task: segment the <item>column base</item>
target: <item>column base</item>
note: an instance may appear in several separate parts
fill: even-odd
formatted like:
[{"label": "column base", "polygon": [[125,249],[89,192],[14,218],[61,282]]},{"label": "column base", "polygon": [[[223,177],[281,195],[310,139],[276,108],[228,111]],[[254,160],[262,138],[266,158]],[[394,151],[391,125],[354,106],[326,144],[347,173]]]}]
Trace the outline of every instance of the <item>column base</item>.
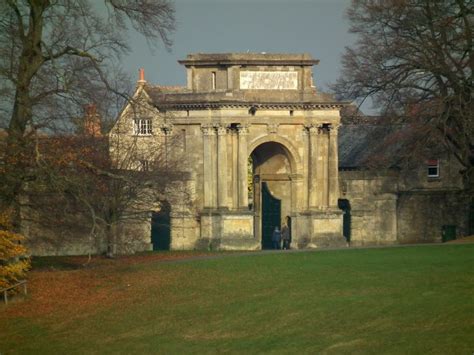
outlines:
[{"label": "column base", "polygon": [[307,211],[300,213],[298,217],[299,233],[294,239],[299,249],[310,248],[327,248],[346,247],[348,246],[347,242],[342,233],[342,211],[338,209],[329,208],[324,210],[320,209]]},{"label": "column base", "polygon": [[260,244],[254,235],[254,213],[251,211],[230,211],[227,209],[215,209],[213,210],[203,210],[201,213],[201,237],[198,244],[203,248],[211,250],[256,250],[260,248]]}]

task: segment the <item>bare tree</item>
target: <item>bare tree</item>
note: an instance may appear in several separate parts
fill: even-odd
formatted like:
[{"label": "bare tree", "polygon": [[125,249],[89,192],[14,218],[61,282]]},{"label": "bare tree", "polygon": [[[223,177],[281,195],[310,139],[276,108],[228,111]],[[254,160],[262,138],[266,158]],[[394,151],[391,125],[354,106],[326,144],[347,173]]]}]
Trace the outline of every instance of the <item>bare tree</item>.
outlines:
[{"label": "bare tree", "polygon": [[[162,201],[173,195],[182,199],[185,206],[189,197],[186,185],[184,158],[179,153],[180,137],[171,135],[167,139],[166,145],[154,145],[153,149],[138,143],[136,137],[112,142],[114,153],[111,158],[109,151],[109,138],[101,135],[90,135],[86,133],[71,135],[58,135],[39,138],[36,148],[37,179],[28,185],[28,201],[21,206],[26,210],[35,212],[24,216],[28,223],[37,226],[43,234],[57,236],[48,243],[64,250],[69,243],[82,244],[86,235],[92,253],[98,250],[97,245],[101,243],[107,245],[107,256],[113,256],[117,251],[117,245],[121,252],[128,252],[140,247],[146,237],[150,238],[150,212],[160,210]],[[168,157],[168,151],[176,152]]]},{"label": "bare tree", "polygon": [[333,87],[340,98],[363,101],[368,98],[372,98],[377,106],[382,109],[383,116],[417,134],[418,144],[428,145],[439,141],[456,157],[462,167],[462,172],[471,190],[474,186],[474,131],[473,78],[474,62],[473,39],[474,6],[471,0],[450,0],[442,1],[420,0],[353,0],[347,12],[351,25],[351,32],[359,37],[354,47],[347,48],[342,60],[343,70],[341,77]]},{"label": "bare tree", "polygon": [[146,37],[152,45],[156,45],[160,39],[168,50],[171,45],[170,35],[174,29],[174,7],[171,0],[140,0],[136,1],[106,0],[100,4],[86,0],[0,0],[0,113],[0,123],[8,133],[0,171],[3,184],[0,195],[4,203],[12,205],[27,181],[35,178],[34,133],[37,129],[50,130],[71,130],[70,119],[81,115],[83,105],[97,100],[97,93],[116,93],[128,99],[119,74],[119,58],[128,51],[126,35],[128,29],[133,28]]}]

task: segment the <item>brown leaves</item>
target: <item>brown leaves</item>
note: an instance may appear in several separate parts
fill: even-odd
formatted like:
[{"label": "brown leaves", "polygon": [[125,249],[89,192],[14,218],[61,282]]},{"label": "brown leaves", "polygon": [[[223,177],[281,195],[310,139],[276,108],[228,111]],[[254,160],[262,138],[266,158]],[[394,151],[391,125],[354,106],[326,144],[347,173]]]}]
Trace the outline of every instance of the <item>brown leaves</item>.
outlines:
[{"label": "brown leaves", "polygon": [[25,258],[27,251],[25,247],[19,243],[25,238],[21,235],[11,231],[12,227],[10,217],[11,213],[10,210],[2,210],[0,213],[0,289],[11,286],[26,277],[26,273],[30,267],[30,262],[28,258]]},{"label": "brown leaves", "polygon": [[151,273],[145,269],[130,269],[130,265],[149,263],[168,260],[179,260],[199,256],[212,255],[209,253],[183,252],[172,252],[149,255],[142,255],[118,257],[114,259],[99,257],[93,259],[90,264],[83,266],[87,261],[87,257],[58,257],[70,267],[77,267],[72,270],[57,270],[51,269],[33,270],[30,275],[28,299],[23,302],[11,305],[5,312],[7,318],[24,317],[33,318],[53,314],[61,318],[66,318],[82,317],[101,310],[104,308],[117,306],[124,307],[126,301],[138,300],[144,292],[144,288],[155,287],[173,280],[174,276],[173,271]]}]

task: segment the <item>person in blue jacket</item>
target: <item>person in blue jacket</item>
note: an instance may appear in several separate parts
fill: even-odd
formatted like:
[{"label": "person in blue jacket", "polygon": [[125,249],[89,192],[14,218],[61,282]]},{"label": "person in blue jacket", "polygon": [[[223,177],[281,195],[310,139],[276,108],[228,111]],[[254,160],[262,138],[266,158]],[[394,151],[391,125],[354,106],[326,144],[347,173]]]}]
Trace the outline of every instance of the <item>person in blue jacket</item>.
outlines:
[{"label": "person in blue jacket", "polygon": [[275,228],[272,235],[273,248],[278,250],[282,247],[280,247],[281,241],[281,231],[280,231],[278,226],[275,226]]}]

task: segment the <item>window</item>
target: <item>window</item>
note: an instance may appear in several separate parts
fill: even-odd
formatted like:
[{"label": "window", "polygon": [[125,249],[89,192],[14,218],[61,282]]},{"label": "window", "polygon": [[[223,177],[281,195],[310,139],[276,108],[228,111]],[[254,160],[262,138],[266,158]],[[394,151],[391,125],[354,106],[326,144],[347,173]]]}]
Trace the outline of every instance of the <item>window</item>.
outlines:
[{"label": "window", "polygon": [[152,123],[151,119],[136,119],[134,122],[134,134],[137,135],[151,135],[152,133]]},{"label": "window", "polygon": [[439,176],[439,160],[437,159],[431,159],[427,161],[428,178],[438,178]]},{"label": "window", "polygon": [[149,161],[147,160],[141,160],[139,161],[140,165],[139,169],[142,171],[148,171],[150,170]]},{"label": "window", "polygon": [[212,72],[212,90],[216,90],[216,72]]}]

